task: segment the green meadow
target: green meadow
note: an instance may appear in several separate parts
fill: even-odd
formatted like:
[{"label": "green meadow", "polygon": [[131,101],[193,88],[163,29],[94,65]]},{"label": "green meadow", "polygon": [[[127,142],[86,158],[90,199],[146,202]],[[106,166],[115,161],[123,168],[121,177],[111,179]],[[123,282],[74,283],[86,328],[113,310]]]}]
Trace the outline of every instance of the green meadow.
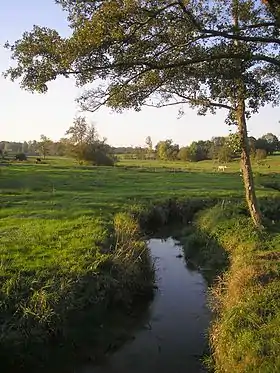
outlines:
[{"label": "green meadow", "polygon": [[[132,266],[130,260],[115,251],[116,235],[122,238],[126,253],[133,246],[140,250],[143,244],[140,233],[135,234],[138,228],[124,215],[130,211],[176,199],[180,200],[193,199],[202,201],[211,199],[243,201],[243,188],[238,162],[229,164],[225,172],[218,172],[211,161],[196,163],[146,161],[142,162],[120,160],[115,167],[102,167],[80,166],[66,158],[48,158],[45,164],[35,164],[33,159],[22,163],[14,162],[0,168],[1,207],[0,214],[0,234],[1,318],[3,327],[0,332],[1,355],[8,364],[21,364],[25,364],[28,359],[32,363],[41,346],[48,344],[50,340],[62,337],[72,341],[78,338],[101,351],[115,338],[113,328],[108,327],[109,333],[108,340],[99,326],[104,324],[104,312],[109,305],[116,304],[127,311],[126,306],[131,303],[134,291],[136,297],[152,284],[152,276],[147,268],[146,258],[139,266]],[[264,165],[255,165],[254,170],[258,196],[262,198],[277,198],[279,194],[280,177],[277,173],[280,163],[280,156],[275,156],[267,159]],[[86,337],[77,331],[82,325],[76,325],[77,313],[85,331],[91,324],[92,330]],[[93,307],[88,320],[87,307]],[[32,349],[32,358],[26,353]],[[45,360],[50,355],[46,352]]]}]

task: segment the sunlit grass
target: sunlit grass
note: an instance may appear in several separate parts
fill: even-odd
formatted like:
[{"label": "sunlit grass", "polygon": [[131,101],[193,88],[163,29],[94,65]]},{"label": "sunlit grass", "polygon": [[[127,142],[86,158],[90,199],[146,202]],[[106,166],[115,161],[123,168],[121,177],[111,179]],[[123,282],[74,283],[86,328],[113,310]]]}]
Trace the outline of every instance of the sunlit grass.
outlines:
[{"label": "sunlit grass", "polygon": [[[135,206],[148,204],[173,198],[184,199],[188,198],[209,199],[243,199],[243,187],[237,163],[225,173],[219,173],[212,169],[209,162],[188,165],[184,172],[174,172],[174,164],[157,162],[155,167],[145,163],[137,167],[130,167],[124,162],[119,162],[117,166],[111,168],[101,167],[79,166],[70,159],[51,158],[46,160],[46,164],[37,164],[31,159],[26,163],[13,163],[0,169],[0,236],[1,319],[6,320],[0,334],[0,344],[7,346],[15,346],[14,341],[23,341],[27,338],[44,342],[49,334],[55,333],[56,325],[65,325],[64,316],[69,312],[83,307],[84,303],[94,304],[106,298],[105,294],[119,294],[116,290],[119,283],[122,290],[127,288],[127,280],[118,266],[117,279],[108,274],[108,260],[112,261],[110,252],[115,217]],[[265,184],[269,182],[280,183],[280,178],[276,173],[278,156],[271,160],[275,166],[267,170],[274,175],[256,173],[257,194],[261,197],[274,197],[280,193]],[[132,281],[131,273],[139,273],[137,269],[131,268],[128,278]],[[183,162],[175,163],[181,167]],[[94,337],[99,334],[95,330]]]}]

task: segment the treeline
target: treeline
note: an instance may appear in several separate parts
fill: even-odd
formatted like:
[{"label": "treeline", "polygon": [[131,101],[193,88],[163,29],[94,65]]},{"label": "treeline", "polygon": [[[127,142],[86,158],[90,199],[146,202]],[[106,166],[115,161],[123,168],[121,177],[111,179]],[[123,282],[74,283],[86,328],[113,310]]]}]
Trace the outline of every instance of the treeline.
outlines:
[{"label": "treeline", "polygon": [[0,155],[4,159],[12,159],[20,161],[27,160],[28,156],[42,156],[44,159],[48,156],[67,156],[75,158],[80,163],[88,163],[96,165],[103,165],[110,166],[114,164],[116,159],[111,147],[106,143],[106,139],[99,136],[94,125],[89,125],[84,117],[77,117],[66,133],[66,137],[54,142],[45,135],[41,135],[40,141],[35,140],[24,143],[3,141],[0,142]]},{"label": "treeline", "polygon": [[[100,139],[94,127],[87,124],[85,118],[80,117],[75,119],[73,124],[66,133],[67,137],[63,138],[56,142],[41,134],[40,142],[35,140],[21,143],[4,141],[0,141],[0,153],[3,156],[11,154],[24,154],[27,156],[41,156],[44,158],[47,156],[71,156],[75,158],[80,162],[106,163],[111,164],[116,161],[116,156],[122,155],[123,159],[137,159],[142,160],[149,159],[153,160],[174,161],[176,160],[198,162],[204,160],[216,160],[220,162],[228,162],[240,156],[240,146],[238,134],[232,134],[226,137],[214,137],[210,140],[203,141],[203,140],[193,142],[188,146],[181,147],[170,139],[158,142],[154,147],[150,136],[147,137],[145,146],[141,147],[112,147],[107,144],[105,139]],[[252,157],[259,160],[280,150],[280,142],[277,137],[273,133],[268,133],[257,139],[253,137],[249,138],[250,153]]]},{"label": "treeline", "polygon": [[53,156],[64,156],[66,153],[64,138],[59,141],[55,142],[49,139],[42,135],[41,137],[41,141],[31,140],[33,141],[18,142],[4,141],[0,141],[0,150],[5,154],[16,154],[23,153],[29,156],[37,156],[42,155],[42,146],[46,139],[48,139],[47,154]]},{"label": "treeline", "polygon": [[[240,157],[241,149],[240,140],[238,134],[231,134],[226,137],[214,137],[210,140],[203,141],[203,140],[193,142],[188,146],[181,147],[170,139],[158,142],[154,147],[150,136],[147,137],[145,147],[127,148],[122,148],[123,159],[138,159],[142,160],[147,159],[156,159],[166,161],[174,161],[176,160],[196,162],[204,160],[216,160],[220,162],[229,162],[234,159]],[[259,138],[249,137],[249,144],[251,157],[259,160],[280,150],[280,143],[277,137],[273,133],[268,133]]]}]

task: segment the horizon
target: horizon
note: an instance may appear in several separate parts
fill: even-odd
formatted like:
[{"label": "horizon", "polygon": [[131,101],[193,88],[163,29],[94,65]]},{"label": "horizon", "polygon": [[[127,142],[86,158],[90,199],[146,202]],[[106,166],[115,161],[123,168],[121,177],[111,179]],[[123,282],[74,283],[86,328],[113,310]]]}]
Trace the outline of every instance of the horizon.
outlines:
[{"label": "horizon", "polygon": [[[211,136],[213,137],[204,140],[200,139],[189,142],[191,143],[186,144],[182,144],[182,145],[177,143],[171,139],[162,139],[155,143],[151,137],[153,148],[154,150],[159,141],[172,140],[173,144],[175,145],[179,145],[180,148],[190,146],[192,142],[203,141],[212,141],[213,138],[220,137],[228,137],[226,136]],[[139,147],[141,148],[145,148],[148,146],[145,142],[146,137],[143,142],[143,144],[137,145],[122,145],[118,146],[111,144],[107,141],[106,142],[110,147],[115,148],[135,148]],[[7,140],[0,139],[0,144],[3,143],[10,143],[19,144],[28,143],[34,141],[40,142],[40,138],[38,139],[30,139],[21,141]],[[255,137],[256,141],[257,140],[270,133],[272,132],[266,132],[257,137],[253,136],[249,136],[251,137]],[[58,139],[56,139],[48,138],[54,143],[59,143],[62,138]],[[272,133],[274,135],[278,138],[279,142],[280,140],[280,136],[277,136],[276,134]],[[64,137],[63,138],[68,138],[66,137],[68,136]],[[100,138],[102,138],[101,135]],[[233,133],[235,132],[230,132]]]},{"label": "horizon", "polygon": [[[129,109],[121,114],[113,113],[111,109],[102,108],[94,114],[83,113],[90,121],[95,123],[101,137],[106,137],[112,146],[142,146],[147,136],[151,136],[155,143],[162,140],[171,139],[180,146],[189,144],[193,141],[206,140],[214,136],[227,136],[232,128],[225,124],[226,110],[219,110],[215,116],[209,114],[203,117],[197,115],[196,111],[185,106],[185,114],[181,119],[177,119],[179,107],[167,107],[159,109],[145,107],[139,113]],[[21,142],[39,138],[42,133],[57,142],[64,134],[72,123],[75,116],[81,114],[75,100],[83,90],[75,87],[74,80],[61,78],[49,84],[49,90],[47,94],[34,94],[21,90],[18,82],[13,83],[0,76],[0,93],[2,99],[0,105],[0,140]],[[53,0],[46,0],[40,4],[34,0],[27,0],[23,3],[19,0],[15,0],[13,4],[7,3],[1,5],[0,22],[1,26],[0,41],[0,72],[5,71],[11,64],[9,52],[2,47],[7,40],[11,42],[20,38],[23,32],[31,29],[34,24],[54,28],[64,35],[70,34],[66,19],[66,15]],[[249,136],[260,137],[263,133],[273,132],[278,138],[280,135],[279,126],[280,108],[273,108],[268,105],[248,121],[248,130]],[[16,6],[19,12],[13,12]],[[13,18],[13,23],[9,21]]]}]

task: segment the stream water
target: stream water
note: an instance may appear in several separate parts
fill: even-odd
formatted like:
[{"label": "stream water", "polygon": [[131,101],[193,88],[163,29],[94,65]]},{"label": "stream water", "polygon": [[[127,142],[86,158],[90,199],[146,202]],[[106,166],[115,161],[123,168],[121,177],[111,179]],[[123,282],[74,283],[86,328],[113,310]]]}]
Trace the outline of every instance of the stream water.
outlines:
[{"label": "stream water", "polygon": [[206,282],[200,273],[196,270],[189,268],[185,260],[182,247],[170,237],[166,240],[158,239],[151,239],[148,243],[155,265],[158,290],[153,301],[149,307],[149,320],[143,328],[135,332],[134,339],[126,344],[109,358],[104,365],[96,367],[86,367],[82,373],[190,373],[196,373],[205,372],[200,361],[207,348],[207,341],[206,332],[210,319],[210,313],[206,306],[207,290]]}]

